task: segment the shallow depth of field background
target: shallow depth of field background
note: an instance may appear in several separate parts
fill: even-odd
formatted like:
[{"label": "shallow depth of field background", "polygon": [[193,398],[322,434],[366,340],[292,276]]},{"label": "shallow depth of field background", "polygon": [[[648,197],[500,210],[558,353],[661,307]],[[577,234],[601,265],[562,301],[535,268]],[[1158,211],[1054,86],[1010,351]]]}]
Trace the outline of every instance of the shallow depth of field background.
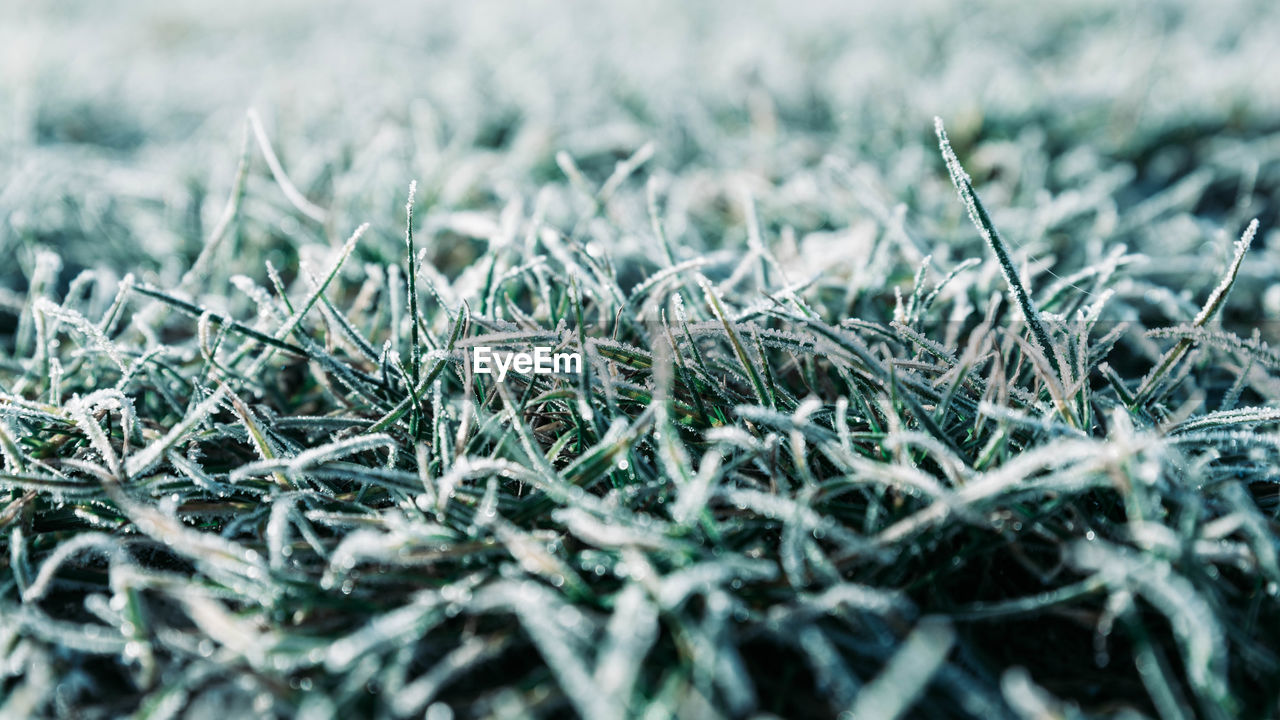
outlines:
[{"label": "shallow depth of field background", "polygon": [[[1280,16],[1270,3],[991,3],[973,12],[947,3],[633,3],[393,3],[261,2],[132,4],[47,2],[5,4],[0,25],[0,156],[3,160],[3,250],[10,258],[21,240],[48,238],[69,263],[176,272],[198,252],[201,227],[212,225],[233,177],[245,109],[256,106],[294,183],[335,218],[324,234],[274,205],[279,193],[250,191],[246,215],[252,231],[326,242],[364,220],[391,238],[407,180],[415,178],[434,195],[433,208],[496,210],[513,196],[562,179],[553,154],[567,150],[591,177],[603,178],[616,162],[652,139],[658,150],[651,172],[676,178],[673,236],[693,251],[717,246],[743,232],[731,206],[727,233],[703,232],[696,219],[731,174],[755,184],[761,201],[789,212],[798,232],[825,229],[821,210],[835,191],[810,179],[828,154],[871,171],[886,206],[907,203],[925,253],[962,255],[927,225],[956,214],[933,148],[930,120],[940,115],[962,147],[983,140],[969,171],[994,181],[989,194],[1007,236],[1037,252],[1068,260],[1082,249],[1027,235],[1037,211],[1066,189],[1110,194],[1120,213],[1191,175],[1193,196],[1178,209],[1137,228],[1138,240],[1157,243],[1169,274],[1200,269],[1207,231],[1234,227],[1275,188],[1280,81],[1271,62]],[[1241,176],[1256,176],[1248,206],[1232,214]],[[1106,227],[1072,245],[1108,240]],[[618,238],[618,251],[634,250],[634,238]]]}]

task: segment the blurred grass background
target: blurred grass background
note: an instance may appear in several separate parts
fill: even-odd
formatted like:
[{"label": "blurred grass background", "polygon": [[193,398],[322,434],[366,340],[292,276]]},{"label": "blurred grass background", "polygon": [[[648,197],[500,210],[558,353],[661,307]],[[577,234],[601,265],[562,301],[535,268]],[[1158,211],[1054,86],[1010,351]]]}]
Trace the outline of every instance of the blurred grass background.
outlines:
[{"label": "blurred grass background", "polygon": [[[828,153],[873,170],[882,193],[926,218],[951,198],[936,170],[928,121],[941,115],[980,180],[995,180],[991,205],[1028,215],[1062,191],[1105,182],[1120,212],[1198,172],[1212,172],[1188,209],[1197,222],[1232,224],[1243,177],[1252,176],[1249,201],[1275,193],[1280,145],[1280,77],[1272,70],[1280,17],[1273,3],[995,2],[972,8],[941,2],[849,3],[491,3],[181,2],[8,2],[0,11],[0,213],[0,247],[7,257],[31,243],[55,246],[70,266],[109,263],[122,270],[149,267],[173,275],[195,256],[233,181],[244,109],[257,106],[292,181],[334,217],[389,221],[407,178],[419,178],[434,209],[491,209],[540,183],[563,181],[553,154],[564,149],[594,178],[651,139],[657,147],[656,167],[678,183],[673,233],[695,249],[723,243],[721,217],[715,217],[717,186],[725,173],[744,174],[797,210],[831,203],[803,179]],[[296,219],[251,188],[245,213],[257,235],[308,235],[331,243],[346,228],[295,226]],[[1201,232],[1180,216],[1172,226],[1150,225],[1132,231],[1178,256]]]}]

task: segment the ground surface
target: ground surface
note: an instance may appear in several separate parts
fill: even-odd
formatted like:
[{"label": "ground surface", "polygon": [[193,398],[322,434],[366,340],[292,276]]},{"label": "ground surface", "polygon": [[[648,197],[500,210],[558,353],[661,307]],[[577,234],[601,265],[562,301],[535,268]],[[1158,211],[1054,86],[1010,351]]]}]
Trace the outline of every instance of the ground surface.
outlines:
[{"label": "ground surface", "polygon": [[[0,717],[668,717],[1266,717],[1280,715],[1280,501],[1280,355],[1267,344],[1280,338],[1280,76],[1273,71],[1280,16],[1273,3],[993,3],[978,12],[947,3],[607,3],[193,3],[5,3],[0,24]],[[470,375],[465,358],[473,345],[580,351],[587,371],[567,377]]]}]

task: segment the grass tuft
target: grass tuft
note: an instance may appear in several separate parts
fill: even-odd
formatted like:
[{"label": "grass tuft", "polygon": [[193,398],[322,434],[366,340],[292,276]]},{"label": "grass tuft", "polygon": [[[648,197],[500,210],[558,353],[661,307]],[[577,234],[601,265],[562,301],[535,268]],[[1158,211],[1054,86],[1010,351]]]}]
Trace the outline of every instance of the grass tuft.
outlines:
[{"label": "grass tuft", "polygon": [[[1280,13],[1252,7],[1093,6],[936,8],[946,42],[920,32],[916,7],[575,6],[414,12],[380,3],[313,15],[253,2],[216,19],[180,0],[161,18],[140,10],[61,17],[55,3],[1,11],[0,44],[22,59],[0,76],[0,257],[0,717],[456,717],[1261,718],[1280,712],[1280,333],[1280,270],[1274,229],[1280,182],[1272,60]],[[580,373],[476,373],[472,351],[580,353]],[[1248,227],[1232,253],[1212,236],[1221,228]],[[978,234],[957,225],[957,193]]]}]

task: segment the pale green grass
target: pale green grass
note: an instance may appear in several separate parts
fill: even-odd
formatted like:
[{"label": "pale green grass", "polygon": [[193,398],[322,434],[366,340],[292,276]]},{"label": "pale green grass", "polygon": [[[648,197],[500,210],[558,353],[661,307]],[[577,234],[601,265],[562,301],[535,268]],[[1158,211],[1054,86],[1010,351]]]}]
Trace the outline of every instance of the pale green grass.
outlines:
[{"label": "pale green grass", "polygon": [[[1280,715],[1280,484],[1280,260],[1274,239],[1280,175],[1280,80],[1268,70],[1280,18],[1270,5],[1009,4],[970,14],[924,2],[857,8],[812,5],[396,6],[236,3],[219,13],[184,2],[160,11],[69,3],[0,10],[0,211],[0,452],[0,717],[1150,717],[1256,718]],[[585,371],[572,377],[471,375],[464,359],[474,345],[581,351]]]}]

